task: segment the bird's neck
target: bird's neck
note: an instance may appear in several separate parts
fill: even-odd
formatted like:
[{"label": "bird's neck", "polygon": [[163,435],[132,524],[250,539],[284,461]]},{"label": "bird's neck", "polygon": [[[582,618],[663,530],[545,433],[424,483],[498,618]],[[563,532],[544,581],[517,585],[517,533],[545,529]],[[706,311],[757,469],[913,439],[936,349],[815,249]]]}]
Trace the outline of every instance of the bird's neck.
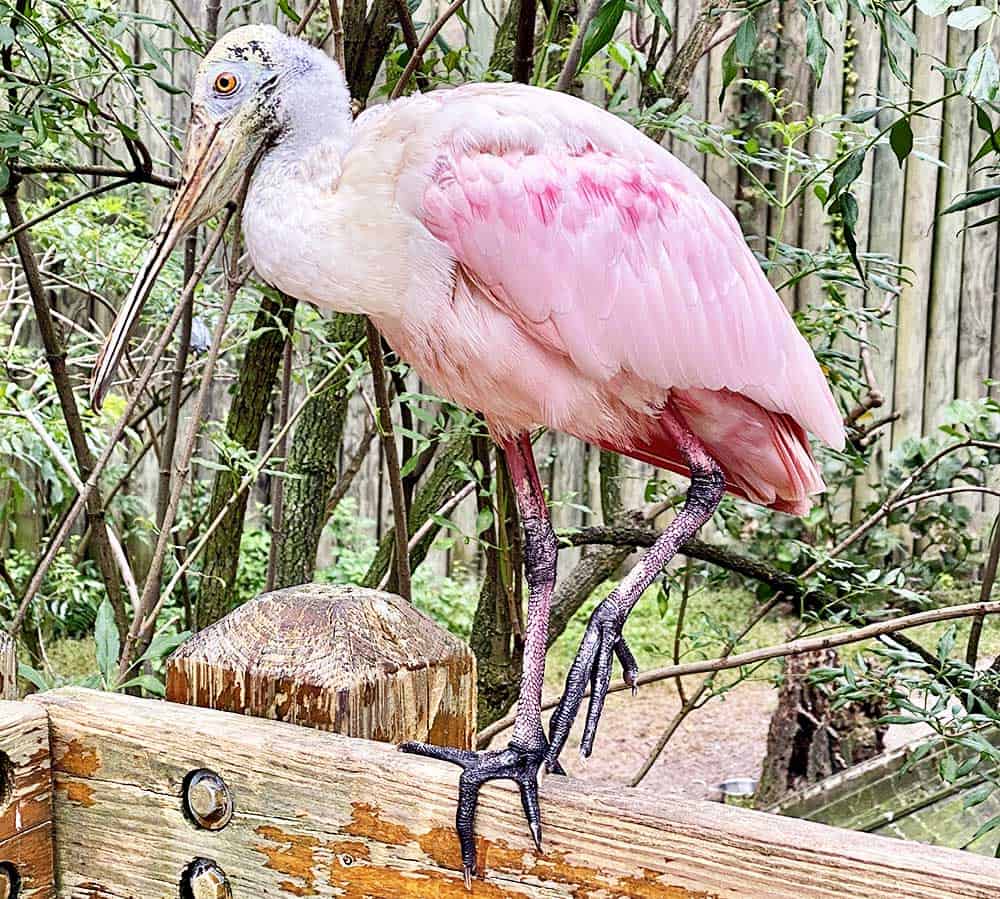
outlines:
[{"label": "bird's neck", "polygon": [[411,276],[400,253],[387,253],[386,248],[410,245],[409,220],[402,220],[393,203],[394,183],[375,155],[350,150],[352,136],[336,132],[316,135],[308,143],[303,135],[277,146],[261,160],[252,178],[243,214],[244,235],[256,270],[264,280],[290,295],[333,310],[379,316],[397,314]]}]

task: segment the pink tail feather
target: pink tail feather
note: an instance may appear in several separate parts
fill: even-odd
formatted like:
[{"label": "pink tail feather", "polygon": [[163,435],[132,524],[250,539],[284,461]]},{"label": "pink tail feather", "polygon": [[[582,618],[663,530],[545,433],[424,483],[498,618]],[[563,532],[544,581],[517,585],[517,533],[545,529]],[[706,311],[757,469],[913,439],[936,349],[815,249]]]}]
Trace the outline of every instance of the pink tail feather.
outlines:
[{"label": "pink tail feather", "polygon": [[[671,405],[723,469],[729,492],[758,504],[795,515],[807,514],[812,505],[811,496],[826,490],[821,473],[814,459],[804,430],[789,415],[770,412],[744,396],[727,391],[687,390],[671,392]],[[602,443],[602,447],[683,475],[690,473],[665,429],[657,428],[644,439],[622,448]]]}]

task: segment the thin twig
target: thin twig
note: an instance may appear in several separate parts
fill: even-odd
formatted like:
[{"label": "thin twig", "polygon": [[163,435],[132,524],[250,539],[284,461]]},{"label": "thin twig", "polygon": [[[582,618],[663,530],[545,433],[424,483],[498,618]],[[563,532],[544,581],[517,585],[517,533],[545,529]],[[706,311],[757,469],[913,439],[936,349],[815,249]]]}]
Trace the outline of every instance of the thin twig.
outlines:
[{"label": "thin twig", "polygon": [[[265,591],[269,592],[274,589],[277,570],[278,555],[284,539],[284,478],[279,474],[271,477],[271,510],[272,514],[271,537],[265,586]],[[292,380],[293,345],[292,334],[287,334],[283,351],[282,374],[278,405],[278,426],[281,434],[276,451],[281,460],[280,468],[283,473],[287,466],[287,428]]]},{"label": "thin twig", "polygon": [[[991,595],[993,586],[995,582],[1000,561],[1000,515],[994,520],[990,549],[983,573],[980,589],[980,602],[987,602]],[[985,616],[979,615],[972,622],[965,655],[966,663],[974,669],[978,661],[979,647]]]},{"label": "thin twig", "polygon": [[[1000,613],[1000,601],[952,606],[920,612],[837,634],[803,638],[739,654],[663,667],[640,674],[636,681],[636,687],[666,679],[702,673],[716,672],[760,663],[776,658],[807,653],[876,638],[899,631],[947,620]],[[510,714],[483,729],[477,736],[477,746],[487,745],[494,736],[514,724],[514,715]],[[632,685],[619,680],[610,685],[608,693],[632,690]],[[542,703],[541,711],[552,709],[558,704],[561,697],[551,697]]]},{"label": "thin twig", "polygon": [[101,475],[107,466],[125,429],[169,342],[180,321],[187,295],[192,294],[210,263],[233,213],[232,208],[227,208],[217,230],[205,248],[194,275],[185,286],[174,312],[158,343],[149,357],[139,379],[137,388],[126,404],[124,411],[112,430],[104,450],[84,484],[84,488],[78,495],[72,507],[68,509],[59,527],[49,543],[46,551],[33,572],[10,628],[11,634],[16,636],[23,624],[28,608],[39,590],[51,564],[67,539],[86,503],[96,488]]},{"label": "thin twig", "polygon": [[562,92],[568,91],[576,77],[587,32],[591,23],[601,8],[603,0],[590,0],[579,25],[577,33],[570,47],[563,67],[556,83],[556,90]]},{"label": "thin twig", "polygon": [[393,505],[393,511],[395,539],[395,556],[398,594],[408,601],[412,601],[410,575],[408,532],[408,515],[400,470],[400,460],[395,440],[381,340],[378,328],[368,319],[367,324],[368,353],[371,366],[375,397],[379,415],[379,425]]},{"label": "thin twig", "polygon": [[63,201],[51,208],[29,220],[23,221],[0,237],[0,246],[24,231],[32,228],[77,204],[123,186],[131,182],[131,178],[124,178],[97,186]]},{"label": "thin twig", "polygon": [[344,468],[333,489],[327,502],[325,513],[327,520],[331,516],[347,492],[361,468],[369,450],[372,441],[378,432],[377,424],[374,418],[369,417],[366,429],[348,463]]},{"label": "thin twig", "polygon": [[297,409],[289,418],[288,422],[268,449],[248,471],[203,533],[196,544],[186,555],[184,563],[176,570],[162,592],[157,604],[148,614],[143,624],[142,633],[152,632],[155,626],[157,616],[190,566],[200,555],[208,541],[244,492],[256,481],[264,467],[275,453],[278,443],[295,423],[308,402],[326,389],[347,362],[349,355],[343,357],[309,392]]},{"label": "thin twig", "polygon": [[246,187],[239,201],[233,230],[234,236],[227,271],[230,275],[218,321],[207,356],[198,393],[190,415],[185,445],[177,464],[169,498],[159,530],[157,542],[149,565],[139,606],[140,613],[134,616],[119,661],[119,675],[121,679],[131,666],[133,650],[141,636],[144,617],[149,609],[159,605],[160,579],[184,487],[190,471],[190,463],[197,446],[203,414],[212,385],[212,379],[229,315],[238,293],[237,271],[242,207]]},{"label": "thin twig", "polygon": [[[630,786],[636,786],[644,779],[684,720],[697,708],[702,697],[713,685],[718,672],[712,672],[702,680],[693,694],[682,701],[682,706],[675,715],[642,765],[630,782]],[[722,654],[722,658],[728,658],[732,651],[767,614],[775,607],[782,598],[780,594],[776,594],[769,602],[760,607],[751,617],[740,633],[731,637],[725,644]],[[682,679],[681,675],[677,675],[676,680],[679,685]],[[679,666],[675,660],[675,668]]]},{"label": "thin twig", "polygon": [[[337,0],[329,0],[329,9],[331,21],[331,32],[334,48],[334,58],[342,72],[346,72],[346,64],[344,38],[344,31],[340,9]],[[405,0],[402,0],[404,7],[409,11],[405,4]]]},{"label": "thin twig", "polygon": [[421,63],[425,52],[442,28],[464,3],[464,0],[452,0],[449,6],[427,30],[417,47],[411,54],[410,59],[400,76],[390,96],[390,100],[397,99],[402,93],[414,73]]}]

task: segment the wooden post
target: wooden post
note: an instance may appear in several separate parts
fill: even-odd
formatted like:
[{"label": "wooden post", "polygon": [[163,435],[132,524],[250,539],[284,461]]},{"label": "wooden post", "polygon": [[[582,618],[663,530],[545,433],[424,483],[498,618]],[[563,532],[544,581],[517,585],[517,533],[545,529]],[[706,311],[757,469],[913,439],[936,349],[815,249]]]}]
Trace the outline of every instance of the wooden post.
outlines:
[{"label": "wooden post", "polygon": [[18,696],[16,650],[15,640],[5,631],[0,630],[0,700],[16,700]]},{"label": "wooden post", "polygon": [[[32,696],[49,712],[56,801],[57,853],[61,899],[176,899],[181,878],[199,877],[206,894],[248,899],[285,896],[391,899],[466,899],[454,827],[457,767],[404,754],[387,745],[221,712],[74,688]],[[517,788],[506,782],[484,786],[477,818],[480,871],[471,895],[485,899],[636,897],[683,899],[852,899],[889,896],[911,899],[995,899],[1000,885],[1000,862],[991,858],[717,804],[679,799],[647,791],[549,776],[541,786],[545,850],[537,853],[523,820]],[[226,787],[235,805],[229,823],[217,830],[195,827],[183,804],[194,772],[208,768]]]},{"label": "wooden post", "polygon": [[16,896],[20,899],[50,899],[55,896],[53,858],[52,790],[47,714],[44,709],[34,704],[0,701],[0,897]]},{"label": "wooden post", "polygon": [[470,749],[475,733],[475,663],[469,647],[395,595],[360,588],[311,584],[263,594],[192,638],[173,655],[167,665],[167,698],[176,702],[264,717],[385,742],[417,740]]}]

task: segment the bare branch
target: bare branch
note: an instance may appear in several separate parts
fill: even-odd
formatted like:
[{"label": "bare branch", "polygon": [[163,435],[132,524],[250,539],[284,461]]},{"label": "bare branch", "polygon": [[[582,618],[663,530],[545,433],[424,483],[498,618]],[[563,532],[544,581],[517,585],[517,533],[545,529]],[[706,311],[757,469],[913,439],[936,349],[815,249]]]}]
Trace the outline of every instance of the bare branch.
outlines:
[{"label": "bare branch", "polygon": [[426,31],[418,46],[412,53],[410,59],[400,76],[390,96],[390,100],[397,99],[405,89],[410,79],[421,63],[425,52],[440,31],[447,22],[458,10],[464,4],[464,0],[453,0],[450,4],[432,25]]},{"label": "bare branch", "polygon": [[[837,634],[803,638],[739,654],[663,667],[640,674],[635,683],[639,686],[681,676],[714,672],[758,664],[776,658],[802,654],[877,638],[899,631],[942,621],[1000,613],[1000,601],[946,607],[920,612]],[[515,715],[507,715],[482,730],[477,736],[477,745],[484,745],[496,735],[512,725]],[[607,692],[620,692],[633,687],[621,680],[612,683]],[[551,697],[542,703],[541,711],[552,709],[558,704],[560,697]]]},{"label": "bare branch", "polygon": [[410,577],[408,529],[408,515],[400,470],[400,462],[393,429],[389,396],[380,333],[370,318],[367,323],[368,349],[378,413],[379,426],[392,497],[395,538],[395,558],[397,574],[397,588],[400,595],[408,601],[412,600]]}]

